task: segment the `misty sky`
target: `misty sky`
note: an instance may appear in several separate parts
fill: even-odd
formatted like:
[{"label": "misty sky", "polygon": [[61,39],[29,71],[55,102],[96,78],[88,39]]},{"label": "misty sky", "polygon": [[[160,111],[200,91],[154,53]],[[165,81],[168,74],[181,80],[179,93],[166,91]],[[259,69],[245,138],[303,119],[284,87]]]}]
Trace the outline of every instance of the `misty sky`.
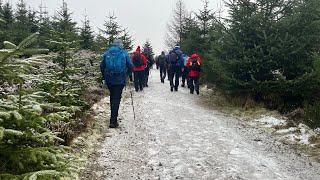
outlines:
[{"label": "misty sky", "polygon": [[[74,21],[81,22],[84,18],[85,11],[91,21],[91,27],[92,25],[96,31],[98,27],[102,28],[108,14],[114,12],[118,19],[118,23],[123,27],[127,27],[130,33],[135,40],[135,47],[141,45],[149,39],[153,47],[156,54],[158,54],[163,50],[165,50],[164,39],[166,28],[166,24],[170,18],[172,11],[175,7],[175,0],[66,0],[69,8],[73,14]],[[41,2],[48,7],[48,10],[51,15],[57,10],[62,3],[62,0],[25,0],[25,2],[33,8],[37,9]],[[197,11],[203,8],[203,4],[201,0],[184,0],[187,9]],[[221,4],[221,0],[210,0],[210,9],[216,10]],[[12,4],[16,4],[18,0],[9,0]]]}]

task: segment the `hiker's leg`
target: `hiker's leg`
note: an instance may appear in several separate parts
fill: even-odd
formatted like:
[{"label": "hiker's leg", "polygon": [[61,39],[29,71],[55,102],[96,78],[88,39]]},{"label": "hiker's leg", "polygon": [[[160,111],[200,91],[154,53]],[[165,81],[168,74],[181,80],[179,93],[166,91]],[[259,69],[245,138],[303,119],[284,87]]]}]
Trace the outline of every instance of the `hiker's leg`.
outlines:
[{"label": "hiker's leg", "polygon": [[115,90],[114,86],[108,86],[108,88],[110,92],[109,99],[110,97],[110,108],[111,112],[110,117],[110,124],[114,124],[115,122],[115,115],[113,111],[114,107],[114,94]]},{"label": "hiker's leg", "polygon": [[194,78],[195,89],[197,93],[198,95],[199,93],[199,76],[195,77]]},{"label": "hiker's leg", "polygon": [[175,89],[177,90],[179,86],[179,81],[181,73],[181,68],[180,70],[178,66],[175,73],[176,78],[175,76]]},{"label": "hiker's leg", "polygon": [[144,73],[146,72],[142,71],[139,71],[138,78],[139,76],[139,84],[140,90],[143,90],[144,80],[145,74]]},{"label": "hiker's leg", "polygon": [[138,91],[139,89],[139,80],[140,82],[139,77],[139,71],[134,71],[134,82],[135,90]]},{"label": "hiker's leg", "polygon": [[162,83],[163,75],[163,66],[160,66],[160,79]]},{"label": "hiker's leg", "polygon": [[187,74],[186,73],[186,67],[184,67],[184,71],[182,73],[182,87],[186,86],[185,85],[186,77]]},{"label": "hiker's leg", "polygon": [[169,72],[170,86],[171,87],[175,86],[173,84],[174,72],[172,67],[171,67]]},{"label": "hiker's leg", "polygon": [[148,68],[145,69],[145,73],[144,76],[145,74],[144,81],[144,85],[147,86],[148,82],[149,73],[150,69]]},{"label": "hiker's leg", "polygon": [[113,89],[113,93],[114,93],[112,97],[113,105],[112,103],[111,110],[111,121],[112,121],[111,123],[117,124],[118,113],[121,99],[122,92],[124,87],[125,86],[122,85],[118,86],[114,86]]},{"label": "hiker's leg", "polygon": [[190,92],[192,92],[193,94],[194,90],[194,77],[190,77]]}]

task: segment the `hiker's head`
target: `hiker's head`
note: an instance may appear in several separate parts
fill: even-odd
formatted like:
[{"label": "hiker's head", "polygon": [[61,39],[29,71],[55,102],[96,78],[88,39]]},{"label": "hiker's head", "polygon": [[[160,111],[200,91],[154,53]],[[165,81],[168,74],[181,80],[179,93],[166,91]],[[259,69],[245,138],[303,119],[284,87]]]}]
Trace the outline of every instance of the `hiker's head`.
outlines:
[{"label": "hiker's head", "polygon": [[165,55],[165,52],[163,51],[162,50],[161,55]]},{"label": "hiker's head", "polygon": [[176,44],[174,48],[176,49],[180,49],[180,45],[178,44]]},{"label": "hiker's head", "polygon": [[148,54],[149,51],[147,47],[146,46],[143,50],[143,53]]},{"label": "hiker's head", "polygon": [[139,52],[140,54],[141,50],[139,45],[136,50],[136,52]]},{"label": "hiker's head", "polygon": [[123,44],[121,39],[115,39],[111,44],[111,46],[114,46],[123,47]]}]

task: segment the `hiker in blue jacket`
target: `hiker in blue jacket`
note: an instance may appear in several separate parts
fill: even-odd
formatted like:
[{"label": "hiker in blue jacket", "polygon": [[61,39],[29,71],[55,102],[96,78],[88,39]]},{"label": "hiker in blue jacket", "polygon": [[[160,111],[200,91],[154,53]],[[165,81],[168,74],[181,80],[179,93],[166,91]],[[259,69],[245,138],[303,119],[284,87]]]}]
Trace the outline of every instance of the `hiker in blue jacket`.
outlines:
[{"label": "hiker in blue jacket", "polygon": [[[171,52],[169,56],[169,61],[170,65],[169,69],[170,69],[170,89],[172,92],[174,88],[175,91],[178,91],[179,84],[179,80],[182,70],[184,66],[184,62],[182,50],[181,52],[180,47],[179,45],[176,45],[174,49]],[[174,83],[174,79],[175,77],[175,81]]]},{"label": "hiker in blue jacket", "polygon": [[122,92],[126,84],[127,73],[133,73],[133,65],[127,52],[121,48],[123,45],[121,40],[117,39],[111,44],[110,49],[104,53],[100,66],[100,69],[106,84],[110,92],[110,106],[111,112],[110,123],[109,128],[115,128],[119,126],[118,122],[117,122],[119,106],[120,104]]}]

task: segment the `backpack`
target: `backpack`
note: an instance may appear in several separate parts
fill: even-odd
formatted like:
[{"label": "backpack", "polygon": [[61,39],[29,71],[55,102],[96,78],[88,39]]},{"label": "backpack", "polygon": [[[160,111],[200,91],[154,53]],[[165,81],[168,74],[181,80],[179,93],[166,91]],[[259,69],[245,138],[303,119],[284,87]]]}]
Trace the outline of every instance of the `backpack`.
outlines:
[{"label": "backpack", "polygon": [[176,65],[178,61],[179,58],[176,52],[177,51],[172,51],[172,53],[171,53],[169,58],[171,59],[169,60],[171,64],[172,64]]},{"label": "backpack", "polygon": [[141,54],[139,53],[138,53],[134,55],[133,59],[133,63],[134,67],[139,68],[143,65],[141,58]]},{"label": "backpack", "polygon": [[200,63],[197,58],[193,58],[191,59],[190,68],[192,70],[199,71],[200,73],[201,70]]},{"label": "backpack", "polygon": [[122,50],[120,51],[108,51],[105,56],[106,60],[106,70],[105,68],[106,75],[110,76],[119,75],[123,73],[126,73],[126,58]]},{"label": "backpack", "polygon": [[165,65],[166,57],[165,55],[160,55],[158,58],[158,64],[162,66]]}]

